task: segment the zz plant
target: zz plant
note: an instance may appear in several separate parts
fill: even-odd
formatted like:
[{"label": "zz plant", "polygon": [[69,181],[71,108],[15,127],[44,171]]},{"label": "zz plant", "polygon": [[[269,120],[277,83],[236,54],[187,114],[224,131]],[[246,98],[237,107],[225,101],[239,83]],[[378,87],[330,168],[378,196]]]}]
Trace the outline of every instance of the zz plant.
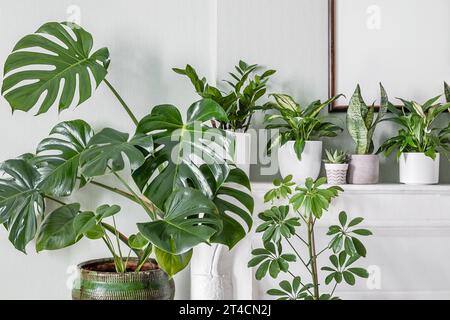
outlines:
[{"label": "zz plant", "polygon": [[[227,122],[228,118],[221,106],[211,99],[198,100],[188,108],[185,122],[175,105],[162,105],[154,107],[148,115],[139,121],[118,93],[105,78],[110,63],[108,49],[104,48],[92,53],[93,41],[91,34],[75,24],[50,22],[45,24],[34,33],[26,36],[19,41],[6,61],[2,93],[14,111],[29,111],[34,107],[38,108],[38,114],[45,113],[55,104],[61,111],[73,105],[81,104],[92,95],[92,88],[104,83],[109,87],[136,126],[136,131],[131,134],[110,128],[95,131],[87,122],[80,120],[65,121],[54,126],[49,136],[40,142],[34,152],[1,163],[0,196],[0,223],[9,231],[9,240],[19,251],[26,252],[26,245],[36,238],[36,251],[61,249],[75,244],[83,238],[102,240],[114,259],[116,272],[126,272],[127,261],[131,254],[137,255],[138,262],[137,272],[153,253],[159,266],[172,276],[187,266],[191,258],[193,248],[201,243],[221,243],[231,248],[244,237],[252,222],[253,199],[247,192],[250,188],[249,178],[230,162],[224,160],[229,153],[229,139],[221,129],[212,129],[204,124],[213,120]],[[136,232],[128,237],[118,230],[115,219],[122,209],[117,205],[102,205],[97,208],[89,208],[88,204],[73,202],[69,197],[89,185],[110,192],[139,206],[148,217],[136,225]],[[113,184],[102,183],[100,177],[113,176]],[[49,72],[35,65],[54,66]],[[214,142],[204,144],[211,136],[215,137]],[[193,153],[202,155],[201,160],[193,158]],[[221,157],[215,154],[219,150],[224,151]],[[76,93],[80,101],[74,103]]]},{"label": "zz plant", "polygon": [[295,141],[294,145],[295,153],[300,161],[305,147],[306,141],[323,137],[336,137],[338,133],[343,130],[332,123],[324,121],[327,117],[320,116],[320,112],[328,105],[341,96],[336,96],[322,103],[321,101],[315,101],[304,108],[299,104],[290,96],[283,94],[271,94],[275,101],[266,103],[264,107],[265,111],[274,111],[273,114],[267,114],[265,118],[266,129],[275,129],[279,130],[279,134],[276,138],[269,141],[268,149],[269,153],[276,146],[281,146],[290,141]]},{"label": "zz plant", "polygon": [[[356,277],[367,278],[369,275],[366,269],[354,266],[356,262],[367,254],[366,249],[359,237],[373,235],[369,230],[358,227],[364,220],[359,217],[350,220],[345,211],[339,214],[339,224],[329,226],[327,234],[330,238],[325,248],[317,248],[316,241],[316,229],[317,223],[328,209],[331,202],[343,190],[337,186],[322,188],[326,181],[325,177],[314,181],[309,177],[304,186],[296,186],[292,181],[292,177],[288,176],[282,180],[274,180],[274,189],[269,191],[265,197],[265,202],[286,201],[286,205],[274,206],[258,215],[262,222],[255,231],[262,234],[263,247],[253,250],[253,259],[248,263],[248,267],[257,267],[255,276],[258,281],[269,275],[276,280],[281,274],[287,274],[292,280],[284,280],[279,283],[279,288],[270,289],[267,293],[282,300],[334,300],[339,298],[335,294],[336,288],[341,284],[355,285]],[[295,274],[291,265],[296,263],[301,266],[303,270],[301,274]],[[329,254],[328,263],[321,264],[320,258],[325,253]],[[323,284],[328,285],[331,289],[327,292]]]},{"label": "zz plant", "polygon": [[192,66],[188,65],[183,69],[177,68],[172,69],[177,73],[186,76],[189,78],[197,93],[200,97],[212,99],[222,106],[227,115],[227,121],[219,121],[221,129],[237,132],[246,132],[249,128],[253,114],[262,107],[257,103],[265,94],[267,90],[267,83],[272,75],[277,71],[273,70],[268,70],[258,73],[260,67],[256,64],[250,65],[243,61],[239,61],[238,65],[235,68],[236,72],[230,72],[231,80],[225,80],[231,90],[224,92],[209,84],[205,78],[200,78],[195,70]]},{"label": "zz plant", "polygon": [[364,101],[361,92],[360,86],[358,85],[350,101],[347,113],[347,127],[349,133],[356,145],[356,154],[361,155],[368,155],[374,153],[374,147],[373,138],[376,128],[388,111],[389,101],[387,94],[381,83],[380,82],[381,100],[381,104],[376,119],[375,116],[375,106],[368,107]]}]

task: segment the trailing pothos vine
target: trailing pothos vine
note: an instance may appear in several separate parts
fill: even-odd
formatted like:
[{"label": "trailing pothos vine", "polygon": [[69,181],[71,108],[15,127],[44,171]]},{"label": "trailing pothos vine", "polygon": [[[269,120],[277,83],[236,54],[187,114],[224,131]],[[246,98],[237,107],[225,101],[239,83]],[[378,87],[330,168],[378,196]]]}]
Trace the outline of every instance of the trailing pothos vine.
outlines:
[{"label": "trailing pothos vine", "polygon": [[[274,179],[274,188],[265,195],[265,202],[288,201],[286,205],[274,206],[258,215],[262,222],[255,231],[262,234],[263,247],[253,250],[253,259],[248,263],[248,267],[257,267],[255,276],[257,280],[261,280],[269,274],[274,280],[284,273],[292,279],[280,281],[279,287],[268,290],[268,294],[277,297],[281,300],[331,300],[340,299],[335,295],[337,287],[341,284],[355,285],[356,277],[369,278],[368,270],[354,265],[361,258],[366,256],[366,249],[359,238],[372,235],[371,231],[358,227],[365,220],[360,217],[350,219],[344,211],[339,214],[339,224],[331,225],[328,230],[327,235],[330,239],[326,248],[318,248],[316,241],[316,231],[317,223],[328,209],[332,200],[338,196],[339,192],[344,191],[340,187],[334,186],[322,188],[327,179],[321,178],[316,181],[308,178],[304,186],[296,186],[291,175],[283,179]],[[327,253],[329,262],[325,265],[320,266],[319,257]],[[302,269],[301,274],[294,274],[292,266],[296,262]]]}]

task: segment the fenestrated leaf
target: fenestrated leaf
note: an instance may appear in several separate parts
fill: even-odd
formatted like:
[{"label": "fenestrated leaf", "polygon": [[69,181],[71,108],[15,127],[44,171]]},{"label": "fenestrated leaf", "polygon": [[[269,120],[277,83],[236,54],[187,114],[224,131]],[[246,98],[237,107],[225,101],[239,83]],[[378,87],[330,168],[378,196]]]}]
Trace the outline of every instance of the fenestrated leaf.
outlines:
[{"label": "fenestrated leaf", "polygon": [[222,226],[221,220],[216,207],[213,202],[203,195],[200,191],[189,188],[184,188],[176,191],[168,198],[164,206],[164,214],[161,220],[145,223],[139,223],[138,228],[142,235],[149,239],[151,243],[165,252],[177,255],[185,253],[200,243],[208,243],[213,235],[221,230]]},{"label": "fenestrated leaf", "polygon": [[155,247],[155,253],[158,264],[169,276],[173,276],[184,269],[189,263],[191,259],[193,251],[192,249],[184,253],[179,255],[175,255],[171,254],[159,249],[159,248]]},{"label": "fenestrated leaf", "polygon": [[128,158],[132,170],[139,168],[144,163],[145,159],[144,155],[138,147],[148,150],[152,148],[152,136],[137,135],[128,141],[129,135],[110,128],[106,128],[93,136],[88,144],[88,148],[81,156],[82,174],[87,177],[92,177],[104,175],[109,168],[115,172],[123,170],[125,166],[124,155]]},{"label": "fenestrated leaf", "polygon": [[[163,207],[164,202],[173,191],[180,187],[192,187],[202,191],[207,197],[212,197],[212,190],[199,167],[206,163],[210,169],[216,181],[224,181],[229,173],[229,165],[223,160],[230,156],[230,148],[232,140],[224,131],[217,129],[212,129],[202,124],[206,121],[213,120],[226,121],[227,117],[220,105],[210,99],[203,99],[190,106],[187,113],[187,122],[183,123],[181,115],[177,108],[171,105],[162,105],[154,107],[151,113],[140,121],[137,132],[144,134],[151,134],[154,139],[156,152],[148,157],[143,166],[134,172],[133,178],[144,194],[148,198],[159,208]],[[210,141],[213,136],[214,141]]]},{"label": "fenestrated leaf", "polygon": [[[250,192],[250,181],[246,174],[241,170],[237,168],[233,168],[229,173],[225,181],[216,182],[209,166],[203,165],[201,171],[208,181],[213,193],[212,199],[216,206],[222,219],[223,225],[222,231],[217,233],[211,238],[211,242],[224,244],[231,249],[241,240],[245,237],[246,231],[239,220],[235,219],[239,217],[247,226],[247,232],[252,228],[252,214],[254,207],[254,201],[250,194],[240,189],[246,189]],[[232,185],[241,185],[242,188],[238,188]]]},{"label": "fenestrated leaf", "polygon": [[38,187],[45,193],[59,197],[69,196],[72,192],[75,186],[79,167],[81,154],[86,148],[93,134],[91,127],[84,120],[74,120],[60,123],[53,128],[50,133],[51,137],[45,139],[37,146],[37,155],[34,160],[37,165],[43,168],[41,171],[44,177]]},{"label": "fenestrated leaf", "polygon": [[[41,95],[45,93],[45,97],[40,104],[38,114],[45,113],[56,102],[60,111],[65,109],[72,105],[77,89],[77,77],[79,81],[78,87],[79,99],[76,105],[81,104],[92,95],[92,84],[91,73],[96,87],[102,82],[106,75],[109,62],[109,53],[107,48],[103,48],[91,54],[93,43],[92,35],[73,23],[63,23],[51,22],[43,25],[33,34],[23,37],[15,46],[12,52],[7,59],[4,68],[4,79],[2,89],[2,93],[11,106],[13,111],[17,110],[28,111],[36,105]],[[35,67],[27,70],[18,70],[27,67],[38,66],[50,66],[51,68],[44,69]],[[45,36],[47,35],[57,38],[61,44]],[[40,48],[39,52],[29,49]],[[58,99],[58,92],[62,92]]]},{"label": "fenestrated leaf", "polygon": [[37,169],[24,159],[15,159],[5,161],[0,167],[0,173],[4,175],[0,179],[0,224],[4,224],[9,233],[9,239],[18,250],[25,252],[26,245],[34,238],[37,228],[37,216],[43,214],[44,208],[44,199],[37,186],[41,177]]},{"label": "fenestrated leaf", "polygon": [[46,216],[39,229],[37,234],[36,245],[36,251],[51,250],[58,250],[72,245],[81,239],[81,236],[77,235],[73,223],[80,209],[80,204],[76,203],[63,206],[55,210]]}]

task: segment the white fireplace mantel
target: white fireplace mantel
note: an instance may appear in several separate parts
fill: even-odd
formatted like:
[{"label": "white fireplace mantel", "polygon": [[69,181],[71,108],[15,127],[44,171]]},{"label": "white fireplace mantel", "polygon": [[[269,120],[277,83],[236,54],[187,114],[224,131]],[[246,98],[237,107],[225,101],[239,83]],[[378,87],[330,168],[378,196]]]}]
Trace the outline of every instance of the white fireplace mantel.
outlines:
[{"label": "white fireplace mantel", "polygon": [[[325,214],[318,224],[317,238],[318,246],[325,247],[329,238],[325,235],[329,225],[336,222],[339,211],[346,211],[350,218],[360,216],[365,218],[362,226],[371,229],[375,235],[364,240],[368,251],[367,259],[361,260],[360,266],[369,267],[372,273],[371,279],[359,281],[355,287],[342,286],[336,293],[343,299],[450,299],[450,224],[450,185],[417,186],[394,184],[365,185],[343,185],[344,192],[332,203],[329,212]],[[222,292],[219,296],[230,298],[265,299],[271,298],[265,292],[270,288],[275,287],[283,278],[274,280],[268,277],[262,281],[256,281],[246,266],[251,257],[251,249],[261,245],[260,236],[251,232],[236,252],[226,253],[214,264],[227,266],[228,274],[221,274],[221,279],[228,279],[228,284],[222,287],[226,292]],[[257,214],[272,205],[264,204],[263,195],[274,186],[268,183],[253,183],[252,192],[255,199],[255,228],[259,223]],[[195,298],[195,283],[191,291]],[[327,257],[323,257],[322,263],[327,263]],[[300,251],[302,244],[298,244]],[[220,287],[215,290],[221,292]]]}]

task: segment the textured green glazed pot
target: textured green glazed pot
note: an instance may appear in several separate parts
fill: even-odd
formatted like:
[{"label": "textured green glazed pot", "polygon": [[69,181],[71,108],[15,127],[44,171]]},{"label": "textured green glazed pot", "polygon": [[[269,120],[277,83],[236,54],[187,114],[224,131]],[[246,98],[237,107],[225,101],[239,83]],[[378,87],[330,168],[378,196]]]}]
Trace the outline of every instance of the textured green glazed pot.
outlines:
[{"label": "textured green glazed pot", "polygon": [[[96,271],[95,266],[114,263],[112,259],[98,259],[85,262],[78,265],[78,276],[74,283],[72,291],[72,299],[77,300],[173,300],[175,292],[175,287],[173,279],[170,279],[166,273],[159,268],[137,272],[130,272],[122,273],[103,271]],[[156,261],[151,259],[151,264],[156,265]],[[132,263],[137,261],[130,259]]]}]

